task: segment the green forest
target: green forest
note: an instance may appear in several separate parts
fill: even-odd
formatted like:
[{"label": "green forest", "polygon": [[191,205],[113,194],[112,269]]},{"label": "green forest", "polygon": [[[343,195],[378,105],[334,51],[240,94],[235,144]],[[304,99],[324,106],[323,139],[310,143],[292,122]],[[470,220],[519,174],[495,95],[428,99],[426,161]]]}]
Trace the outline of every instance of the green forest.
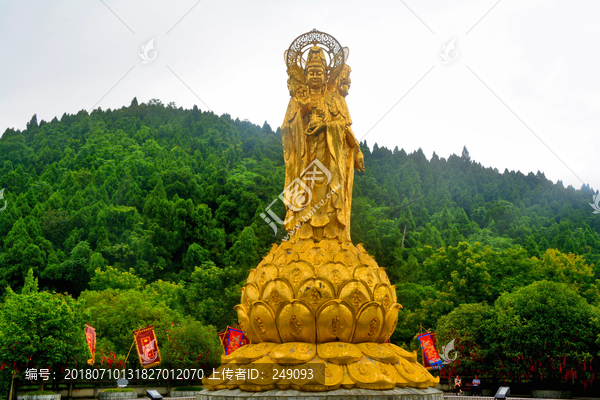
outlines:
[{"label": "green forest", "polygon": [[[25,130],[6,129],[0,139],[0,183],[7,206],[0,214],[0,392],[7,393],[12,373],[21,378],[25,368],[84,364],[89,357],[82,329],[88,323],[97,328],[97,362],[105,356],[124,361],[132,341],[132,330],[154,324],[164,363],[211,366],[219,362],[221,350],[216,332],[236,323],[235,307],[248,272],[286,234],[282,226],[276,235],[260,215],[283,190],[285,173],[280,130],[209,112],[154,100],[140,104],[135,97],[128,107],[65,115],[48,122],[32,117]],[[442,374],[477,374],[494,379],[592,384],[600,367],[600,218],[589,205],[596,192],[586,184],[578,189],[548,180],[542,172],[498,171],[470,158],[466,146],[460,155],[426,157],[421,150],[408,154],[401,148],[370,147],[361,142],[366,171],[355,174],[351,229],[353,243],[361,243],[387,272],[403,307],[392,342],[411,350],[419,347],[415,335],[422,329],[437,332],[438,348],[456,338],[457,360],[443,368]],[[286,211],[279,201],[273,209],[282,218]]]}]

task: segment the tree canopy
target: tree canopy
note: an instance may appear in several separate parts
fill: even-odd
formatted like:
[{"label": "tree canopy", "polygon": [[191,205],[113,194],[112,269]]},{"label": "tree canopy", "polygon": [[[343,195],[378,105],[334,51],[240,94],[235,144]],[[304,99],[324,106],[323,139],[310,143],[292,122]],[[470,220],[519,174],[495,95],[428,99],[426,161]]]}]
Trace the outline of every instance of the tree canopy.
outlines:
[{"label": "tree canopy", "polygon": [[[160,342],[174,342],[164,348],[178,360],[191,361],[197,352],[214,362],[215,344],[191,343],[189,357],[179,344],[192,331],[205,338],[236,322],[235,305],[248,272],[286,233],[281,225],[276,235],[261,215],[283,190],[285,174],[280,130],[194,108],[187,110],[155,100],[143,104],[134,99],[128,107],[63,115],[48,122],[32,117],[25,130],[6,129],[0,140],[0,185],[9,206],[0,214],[0,288],[2,321],[19,321],[20,306],[36,318],[33,302],[46,303],[48,315],[76,313],[64,329],[82,330],[87,321],[97,328],[99,349],[124,358],[131,341],[131,331],[146,323],[156,325]],[[416,349],[415,334],[421,327],[483,340],[496,340],[505,347],[490,347],[517,376],[530,376],[511,360],[530,354],[513,340],[529,330],[543,328],[542,320],[531,319],[528,314],[552,318],[545,329],[565,317],[579,333],[592,328],[577,344],[572,337],[555,337],[549,343],[567,343],[574,351],[552,350],[550,358],[535,366],[545,377],[566,376],[552,372],[562,354],[566,369],[580,371],[571,363],[581,362],[588,368],[598,368],[597,308],[600,304],[600,219],[588,205],[596,192],[586,184],[578,189],[548,180],[542,172],[498,171],[472,159],[465,147],[460,155],[426,157],[421,149],[409,154],[403,150],[362,144],[367,172],[355,174],[351,232],[354,243],[362,243],[397,287],[398,301],[404,305],[392,341]],[[489,355],[464,348],[475,357],[460,364],[467,370],[489,366],[489,374],[500,374],[495,364],[483,364]],[[26,346],[0,362],[24,362],[38,350]],[[514,321],[503,337],[490,336],[483,320],[499,325]],[[4,347],[25,333],[7,325],[0,332]],[[45,363],[63,363],[64,357],[57,354],[38,359]],[[285,215],[284,204],[278,200],[271,208],[281,218]],[[556,313],[553,301],[570,314]],[[80,336],[70,338],[80,351]],[[41,290],[33,289],[34,276]],[[61,348],[61,343],[43,343]]]}]

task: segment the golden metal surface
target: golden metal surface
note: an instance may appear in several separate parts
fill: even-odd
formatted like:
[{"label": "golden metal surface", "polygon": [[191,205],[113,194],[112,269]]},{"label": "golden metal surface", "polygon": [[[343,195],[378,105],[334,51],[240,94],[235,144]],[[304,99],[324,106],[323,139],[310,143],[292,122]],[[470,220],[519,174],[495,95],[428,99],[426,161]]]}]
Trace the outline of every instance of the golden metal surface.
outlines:
[{"label": "golden metal surface", "polygon": [[281,339],[276,325],[274,311],[267,302],[259,301],[254,302],[250,310],[249,321],[255,335],[260,338],[259,342],[268,342],[281,343]]},{"label": "golden metal surface", "polygon": [[353,277],[366,283],[372,291],[379,282],[379,276],[377,272],[371,267],[367,265],[362,265],[355,268],[353,273]]},{"label": "golden metal surface", "polygon": [[328,343],[322,343],[317,345],[317,351],[320,358],[326,361],[337,364],[348,364],[360,360],[362,357],[362,353],[357,345],[351,343],[335,342]]},{"label": "golden metal surface", "polygon": [[227,381],[226,385],[228,389],[234,389],[246,383],[247,369],[246,365],[236,365],[233,369],[232,378],[228,381]]},{"label": "golden metal surface", "polygon": [[277,324],[280,331],[283,342],[295,342],[316,343],[316,332],[315,317],[314,313],[306,301],[298,299],[296,299],[291,302],[284,303],[281,308],[277,317]]},{"label": "golden metal surface", "polygon": [[277,346],[271,351],[270,356],[273,361],[280,364],[301,364],[312,360],[316,356],[317,352],[316,345],[311,343],[299,342],[291,342],[287,343],[284,343]]},{"label": "golden metal surface", "polygon": [[395,387],[395,380],[389,370],[384,366],[382,371],[379,362],[375,361],[363,356],[359,361],[352,363],[348,365],[349,376],[355,381],[357,387],[365,389],[387,390]]},{"label": "golden metal surface", "polygon": [[341,300],[335,299],[327,302],[321,307],[317,313],[317,343],[335,342],[336,341],[350,342],[354,331],[355,323],[355,313],[349,305]]},{"label": "golden metal surface", "polygon": [[383,387],[391,389],[396,386],[396,379],[397,373],[393,365],[376,361],[376,365],[378,366],[380,373],[384,376],[385,382]]},{"label": "golden metal surface", "polygon": [[256,269],[250,269],[249,272],[246,283],[247,282],[254,282],[256,275]]},{"label": "golden metal surface", "polygon": [[290,262],[289,264],[282,268],[282,278],[287,280],[291,285],[295,293],[297,293],[301,283],[307,279],[315,276],[315,270],[313,266],[309,263],[304,260]]},{"label": "golden metal surface", "polygon": [[296,387],[304,391],[320,391],[333,390],[340,386],[343,376],[343,370],[342,366],[325,361],[316,356],[309,362],[292,367],[292,377],[290,380],[292,387]]},{"label": "golden metal surface", "polygon": [[337,240],[328,239],[324,239],[319,242],[318,242],[317,246],[329,254],[334,255],[341,249],[341,245],[340,244]]},{"label": "golden metal surface", "polygon": [[408,381],[401,376],[398,372],[394,364],[393,369],[393,370],[395,374],[396,386],[399,387],[403,388],[408,386]]},{"label": "golden metal surface", "polygon": [[416,366],[421,365],[417,363],[412,363],[405,359],[400,356],[398,363],[394,364],[394,366],[401,377],[407,381],[409,387],[422,388],[427,388],[429,385],[429,380],[427,376]]},{"label": "golden metal surface", "polygon": [[415,369],[419,370],[423,375],[427,378],[429,387],[434,387],[438,385],[440,380],[439,376],[437,377],[433,377],[433,375],[421,364],[417,363],[413,365],[415,365]]},{"label": "golden metal surface", "polygon": [[287,280],[281,278],[277,278],[264,285],[262,289],[261,300],[265,301],[270,305],[272,309],[276,311],[280,305],[287,301],[290,301],[294,299],[294,295],[292,286],[288,282]]},{"label": "golden metal surface", "polygon": [[372,296],[370,291],[365,282],[354,279],[348,279],[340,286],[338,298],[353,306],[355,312],[357,313],[363,305],[372,300]]},{"label": "golden metal surface", "polygon": [[267,355],[278,343],[272,343],[262,342],[264,343],[252,344],[245,346],[244,345],[243,356],[251,360],[250,362],[257,360]]},{"label": "golden metal surface", "polygon": [[341,382],[341,386],[345,389],[351,389],[355,386],[355,382],[350,376],[347,365],[343,365],[343,377]]},{"label": "golden metal surface", "polygon": [[372,343],[361,343],[357,345],[363,354],[369,358],[386,363],[391,364],[398,362],[399,356],[387,347],[383,346],[382,344]]},{"label": "golden metal surface", "polygon": [[400,304],[396,303],[390,306],[385,315],[384,322],[384,326],[379,336],[376,340],[376,342],[382,343],[390,339],[396,327],[398,319],[398,311],[402,308]]},{"label": "golden metal surface", "polygon": [[380,303],[372,301],[364,304],[358,313],[356,324],[356,329],[352,341],[354,343],[375,342],[380,335],[382,328],[383,328],[384,318],[383,308]]},{"label": "golden metal surface", "polygon": [[274,263],[276,266],[280,268],[285,266],[289,264],[289,263],[293,261],[297,261],[299,258],[298,252],[293,249],[288,249],[276,259]]},{"label": "golden metal surface", "polygon": [[[308,165],[328,171],[327,179],[314,179],[298,195],[307,203],[300,206],[288,198],[285,228],[290,238],[273,247],[254,269],[250,270],[241,295],[241,304],[235,307],[240,325],[252,343],[227,356],[223,356],[221,370],[226,366],[259,370],[259,376],[202,381],[208,389],[234,388],[254,392],[277,388],[281,390],[292,388],[305,391],[326,391],[338,388],[392,389],[396,386],[427,387],[437,380],[416,364],[416,353],[410,353],[393,345],[383,344],[394,331],[401,306],[384,268],[380,268],[361,244],[354,246],[349,238],[354,170],[364,171],[364,158],[352,129],[352,122],[346,100],[350,86],[351,69],[346,63],[349,51],[324,32],[312,31],[297,37],[285,54],[290,98],[281,130],[285,168],[285,188],[298,181],[307,182]],[[315,376],[306,377],[307,367]],[[279,369],[280,375],[273,374],[273,369]]]},{"label": "golden metal surface", "polygon": [[296,251],[300,253],[304,253],[308,252],[315,247],[315,243],[312,239],[308,239],[298,242],[296,245]]},{"label": "golden metal surface", "polygon": [[398,356],[403,358],[407,360],[412,363],[416,363],[417,361],[417,355],[416,351],[414,351],[410,352],[394,344],[390,343],[383,343],[381,346],[386,347],[395,352]]},{"label": "golden metal surface", "polygon": [[356,255],[348,248],[341,249],[335,256],[334,259],[335,262],[339,262],[343,264],[352,269],[360,265],[360,263]]},{"label": "golden metal surface", "polygon": [[314,247],[308,251],[303,256],[308,262],[316,268],[325,263],[329,262],[333,260],[333,256],[323,249],[319,247]]},{"label": "golden metal surface", "polygon": [[238,305],[233,308],[237,311],[238,318],[238,322],[240,326],[252,343],[260,343],[262,340],[255,334],[250,322],[248,315],[246,311],[242,305]]},{"label": "golden metal surface", "polygon": [[327,301],[335,298],[335,290],[329,282],[321,278],[309,278],[299,285],[299,289],[297,293],[297,297],[307,302],[311,307],[315,314],[321,306],[323,304]]},{"label": "golden metal surface", "polygon": [[339,262],[327,262],[329,263],[322,264],[319,268],[317,275],[318,276],[330,282],[335,289],[337,293],[343,283],[351,278],[351,274],[350,269],[343,264]]},{"label": "golden metal surface", "polygon": [[242,295],[241,302],[242,306],[244,306],[246,313],[249,313],[251,305],[255,301],[259,300],[260,295],[260,291],[258,287],[255,283],[247,282],[242,289]]},{"label": "golden metal surface", "polygon": [[232,361],[236,361],[236,363],[244,364],[252,361],[252,359],[244,355],[244,351],[250,347],[250,343],[239,348],[233,352],[228,355],[222,354],[221,357],[221,364],[226,364]]}]

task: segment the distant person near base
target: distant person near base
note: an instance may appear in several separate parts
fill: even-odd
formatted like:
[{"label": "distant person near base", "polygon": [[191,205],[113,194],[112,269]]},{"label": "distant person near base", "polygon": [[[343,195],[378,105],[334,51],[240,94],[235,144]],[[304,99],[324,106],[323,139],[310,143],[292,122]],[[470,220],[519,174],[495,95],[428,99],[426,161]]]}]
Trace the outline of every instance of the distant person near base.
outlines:
[{"label": "distant person near base", "polygon": [[475,396],[479,397],[479,396],[481,392],[481,386],[480,388],[481,382],[477,375],[476,374],[472,382],[472,387],[471,391],[473,396]]},{"label": "distant person near base", "polygon": [[454,380],[454,391],[456,395],[461,395],[463,394],[462,389],[462,382],[458,374],[457,374]]}]

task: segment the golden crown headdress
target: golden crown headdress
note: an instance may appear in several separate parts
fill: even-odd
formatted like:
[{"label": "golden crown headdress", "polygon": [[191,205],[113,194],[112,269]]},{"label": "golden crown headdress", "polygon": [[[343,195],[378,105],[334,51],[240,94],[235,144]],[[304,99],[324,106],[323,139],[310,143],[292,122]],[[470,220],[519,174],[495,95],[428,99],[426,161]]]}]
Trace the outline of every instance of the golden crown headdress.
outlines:
[{"label": "golden crown headdress", "polygon": [[[328,81],[334,81],[341,71],[349,55],[349,48],[341,46],[339,42],[332,36],[326,33],[314,29],[297,37],[291,44],[289,48],[284,54],[284,58],[289,72],[292,77],[300,82],[304,82],[304,70],[309,63],[320,62],[326,69],[329,76]],[[316,47],[320,50],[313,49]]]}]

